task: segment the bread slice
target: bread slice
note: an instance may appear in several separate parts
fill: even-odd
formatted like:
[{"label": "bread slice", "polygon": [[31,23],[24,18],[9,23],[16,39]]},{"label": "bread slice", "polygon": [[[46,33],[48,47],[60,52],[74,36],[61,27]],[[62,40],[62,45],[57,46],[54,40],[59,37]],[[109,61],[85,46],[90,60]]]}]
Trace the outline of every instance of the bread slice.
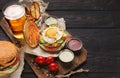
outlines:
[{"label": "bread slice", "polygon": [[30,47],[36,47],[38,45],[40,36],[39,33],[39,29],[37,25],[34,21],[30,20],[26,20],[24,27],[23,33],[24,31],[24,36],[25,40]]}]

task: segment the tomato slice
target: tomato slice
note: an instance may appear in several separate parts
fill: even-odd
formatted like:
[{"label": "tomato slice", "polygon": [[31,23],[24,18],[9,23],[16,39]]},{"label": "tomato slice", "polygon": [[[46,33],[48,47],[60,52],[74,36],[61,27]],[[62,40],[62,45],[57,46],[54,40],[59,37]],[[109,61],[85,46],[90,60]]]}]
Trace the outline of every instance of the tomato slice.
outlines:
[{"label": "tomato slice", "polygon": [[59,50],[60,46],[60,45],[56,47],[48,46],[44,46],[44,48],[48,51],[55,51]]}]

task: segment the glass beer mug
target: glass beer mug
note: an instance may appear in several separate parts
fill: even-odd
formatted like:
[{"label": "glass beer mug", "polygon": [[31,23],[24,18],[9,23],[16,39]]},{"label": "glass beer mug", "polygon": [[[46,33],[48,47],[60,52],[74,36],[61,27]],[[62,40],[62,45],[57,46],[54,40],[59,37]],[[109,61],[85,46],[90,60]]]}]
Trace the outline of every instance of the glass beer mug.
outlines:
[{"label": "glass beer mug", "polygon": [[12,5],[8,5],[8,6],[4,8],[3,13],[9,24],[12,31],[14,35],[17,39],[23,39],[23,29],[26,18],[25,15],[25,8],[22,6],[18,4],[10,4]]}]

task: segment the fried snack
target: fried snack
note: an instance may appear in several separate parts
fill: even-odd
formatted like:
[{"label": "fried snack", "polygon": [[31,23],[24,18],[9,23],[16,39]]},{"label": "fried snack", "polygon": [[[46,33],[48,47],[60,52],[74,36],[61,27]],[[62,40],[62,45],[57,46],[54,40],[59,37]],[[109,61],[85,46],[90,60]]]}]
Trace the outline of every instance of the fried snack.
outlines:
[{"label": "fried snack", "polygon": [[25,22],[24,31],[24,36],[27,43],[30,47],[36,47],[38,45],[40,36],[39,35],[39,29],[37,25],[34,21],[30,20],[28,20]]},{"label": "fried snack", "polygon": [[35,20],[35,18],[31,15],[30,11],[26,9],[26,16],[28,20],[36,21]]},{"label": "fried snack", "polygon": [[40,7],[38,6],[40,6],[37,2],[33,2],[32,4],[31,2],[29,9],[30,7],[30,12],[32,16],[36,19],[40,19],[39,18],[41,14],[40,11]]}]

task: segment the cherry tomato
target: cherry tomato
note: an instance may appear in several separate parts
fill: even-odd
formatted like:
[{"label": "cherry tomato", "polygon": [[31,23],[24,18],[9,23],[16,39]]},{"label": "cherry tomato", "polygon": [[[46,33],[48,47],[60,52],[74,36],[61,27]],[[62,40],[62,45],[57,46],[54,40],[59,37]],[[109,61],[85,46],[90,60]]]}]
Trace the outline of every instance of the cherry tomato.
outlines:
[{"label": "cherry tomato", "polygon": [[49,63],[49,68],[51,72],[57,72],[59,68],[59,65],[56,63],[51,63],[50,65]]},{"label": "cherry tomato", "polygon": [[35,60],[37,64],[41,64],[39,65],[45,64],[45,59],[46,61],[45,57],[41,56],[37,56]]},{"label": "cherry tomato", "polygon": [[54,57],[50,56],[48,58],[47,56],[46,63],[47,64],[49,64],[54,62]]}]

